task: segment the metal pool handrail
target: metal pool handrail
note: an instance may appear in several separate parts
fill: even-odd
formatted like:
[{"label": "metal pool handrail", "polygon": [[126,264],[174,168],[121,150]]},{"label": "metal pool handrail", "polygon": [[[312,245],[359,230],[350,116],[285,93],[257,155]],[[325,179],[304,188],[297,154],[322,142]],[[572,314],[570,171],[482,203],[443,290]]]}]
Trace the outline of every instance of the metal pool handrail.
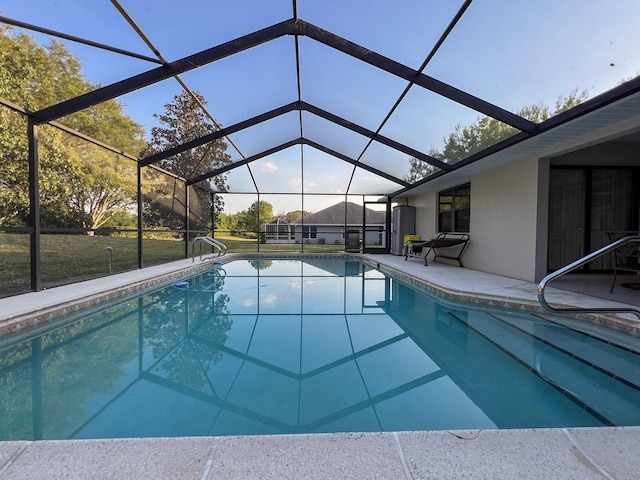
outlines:
[{"label": "metal pool handrail", "polygon": [[194,238],[192,242],[192,264],[195,260],[195,244],[198,242],[200,246],[200,259],[202,262],[202,243],[206,243],[211,246],[217,250],[217,254],[215,258],[225,255],[227,251],[227,247],[221,242],[211,237],[205,236],[199,236]]},{"label": "metal pool handrail", "polygon": [[636,315],[640,320],[640,310],[636,308],[556,308],[549,305],[545,299],[545,289],[548,283],[553,280],[560,277],[593,260],[610,252],[627,243],[640,243],[640,236],[635,235],[624,237],[585,256],[561,268],[542,279],[538,286],[538,299],[543,308],[554,313],[629,313]]}]

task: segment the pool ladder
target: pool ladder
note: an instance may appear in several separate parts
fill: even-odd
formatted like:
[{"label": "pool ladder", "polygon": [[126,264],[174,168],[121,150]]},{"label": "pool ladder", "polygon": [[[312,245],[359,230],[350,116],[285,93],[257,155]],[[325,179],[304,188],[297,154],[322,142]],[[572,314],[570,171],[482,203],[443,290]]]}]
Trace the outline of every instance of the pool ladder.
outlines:
[{"label": "pool ladder", "polygon": [[640,319],[640,310],[637,308],[559,308],[550,306],[545,299],[545,288],[549,282],[566,274],[604,255],[613,251],[623,245],[629,243],[640,243],[640,236],[636,235],[624,237],[585,256],[571,263],[546,276],[538,285],[538,299],[543,308],[554,313],[631,313]]},{"label": "pool ladder", "polygon": [[211,258],[217,258],[226,254],[227,248],[223,243],[211,237],[207,236],[199,236],[194,238],[192,242],[192,249],[191,254],[192,258],[192,262],[195,262],[195,246],[197,242],[200,247],[199,253],[200,261],[203,261],[202,252],[202,244],[205,243],[213,247],[217,251],[217,255]]}]

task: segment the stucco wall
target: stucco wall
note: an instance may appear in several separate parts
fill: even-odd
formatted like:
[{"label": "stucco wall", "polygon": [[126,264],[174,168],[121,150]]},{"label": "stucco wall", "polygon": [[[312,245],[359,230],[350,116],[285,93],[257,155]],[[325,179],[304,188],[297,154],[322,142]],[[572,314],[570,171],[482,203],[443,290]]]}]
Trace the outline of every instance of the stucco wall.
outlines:
[{"label": "stucco wall", "polygon": [[[511,163],[477,175],[470,179],[471,191],[471,209],[470,232],[471,240],[463,257],[464,265],[469,268],[533,282],[540,273],[540,267],[536,262],[536,254],[546,258],[546,245],[540,245],[541,239],[546,238],[546,228],[540,229],[540,225],[544,225],[546,215],[538,215],[539,208],[545,208],[546,202],[539,203],[539,190],[542,195],[546,190],[538,188],[538,180],[541,174],[546,178],[545,171],[547,163],[542,161],[543,168],[539,169],[539,161],[532,158]],[[430,192],[409,198],[409,204],[416,207],[417,231],[423,238],[431,238],[436,234],[437,224],[436,210],[437,192]]]},{"label": "stucco wall", "polygon": [[536,281],[536,247],[538,216],[538,161],[533,159],[511,163],[481,174],[471,180],[471,242],[464,263],[471,268],[529,281]]}]

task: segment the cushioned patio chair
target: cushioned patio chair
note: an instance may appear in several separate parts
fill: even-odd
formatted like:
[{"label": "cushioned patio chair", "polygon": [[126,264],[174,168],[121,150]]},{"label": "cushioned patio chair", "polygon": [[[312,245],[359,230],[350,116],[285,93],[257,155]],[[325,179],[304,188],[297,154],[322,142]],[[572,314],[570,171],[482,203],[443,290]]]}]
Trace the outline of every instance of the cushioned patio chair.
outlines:
[{"label": "cushioned patio chair", "polygon": [[409,242],[405,245],[405,261],[410,256],[420,256],[424,250],[424,265],[428,266],[427,259],[428,255],[433,251],[434,255],[433,261],[440,257],[456,261],[460,267],[463,267],[461,259],[470,237],[469,234],[455,233],[440,233],[437,237],[428,241],[420,242],[413,241]]}]

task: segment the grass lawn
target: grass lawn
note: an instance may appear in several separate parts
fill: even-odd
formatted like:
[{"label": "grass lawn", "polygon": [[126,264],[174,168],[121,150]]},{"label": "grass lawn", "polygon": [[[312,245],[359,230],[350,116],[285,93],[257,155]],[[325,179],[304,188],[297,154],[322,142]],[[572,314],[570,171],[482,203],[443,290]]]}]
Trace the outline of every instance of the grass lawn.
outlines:
[{"label": "grass lawn", "polygon": [[[111,247],[113,255],[112,272],[117,273],[137,268],[137,240],[133,238],[54,234],[41,235],[41,267],[43,286],[48,287],[93,278],[109,274],[109,259],[107,247]],[[29,234],[0,234],[0,270],[3,274],[0,280],[0,297],[30,290],[30,273]],[[145,239],[143,244],[145,265],[151,265],[184,258],[184,242],[172,240],[157,240]]]},{"label": "grass lawn", "polygon": [[[113,256],[112,272],[117,273],[137,268],[137,240],[133,238],[56,234],[41,235],[41,266],[43,285],[48,287],[90,279],[109,274],[109,259],[107,247],[111,247]],[[29,235],[25,234],[1,233],[0,238],[0,297],[30,291],[30,274]],[[143,243],[144,265],[148,266],[177,260],[185,258],[185,243],[180,240],[145,239]],[[300,252],[304,245],[304,252],[311,253],[339,252],[345,250],[343,245],[291,244],[267,245],[263,243],[260,247],[260,252]],[[258,248],[257,240],[223,236],[215,237],[227,246],[229,252],[256,252]],[[204,246],[202,252],[208,254],[211,250]],[[200,251],[196,246],[196,255]]]}]

